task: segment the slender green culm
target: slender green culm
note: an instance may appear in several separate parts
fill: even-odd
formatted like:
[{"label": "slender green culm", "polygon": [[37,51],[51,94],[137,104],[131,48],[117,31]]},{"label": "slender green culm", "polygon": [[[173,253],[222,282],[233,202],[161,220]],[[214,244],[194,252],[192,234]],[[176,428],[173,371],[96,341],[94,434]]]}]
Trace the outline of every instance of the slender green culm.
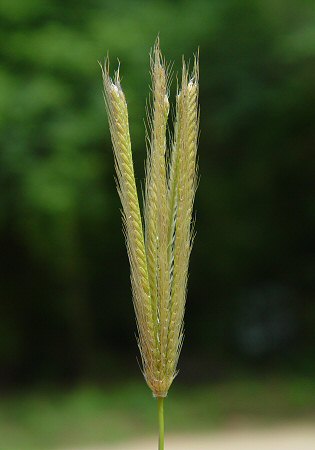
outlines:
[{"label": "slender green culm", "polygon": [[158,38],[151,54],[152,101],[148,113],[148,147],[143,215],[142,221],[135,179],[129,130],[127,103],[120,82],[119,69],[112,80],[109,74],[109,63],[108,58],[102,68],[104,87],[104,95],[113,146],[118,190],[122,205],[124,230],[131,271],[131,281],[138,332],[138,341],[142,362],[144,377],[158,404],[159,432],[159,450],[164,450],[164,400],[177,373],[177,364],[183,340],[183,324],[187,286],[189,260],[192,244],[192,217],[197,175],[196,159],[199,127],[199,111],[198,102],[199,80],[198,57],[195,57],[191,74],[183,59],[182,76],[176,99],[176,113],[173,136],[168,149],[167,132],[169,109],[169,91],[170,79],[165,61],[160,50]]},{"label": "slender green culm", "polygon": [[164,450],[164,398],[162,397],[160,397],[157,399],[158,403],[158,412],[159,432],[159,445],[158,450]]}]

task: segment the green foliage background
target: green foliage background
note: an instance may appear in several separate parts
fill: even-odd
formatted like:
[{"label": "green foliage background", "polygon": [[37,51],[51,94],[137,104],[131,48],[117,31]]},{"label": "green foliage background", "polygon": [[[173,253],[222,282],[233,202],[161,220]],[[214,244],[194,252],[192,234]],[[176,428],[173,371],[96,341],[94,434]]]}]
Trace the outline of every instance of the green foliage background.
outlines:
[{"label": "green foliage background", "polygon": [[[115,191],[111,145],[103,102],[100,69],[96,61],[102,61],[109,50],[113,68],[119,58],[129,109],[135,163],[140,185],[142,179],[145,150],[143,121],[146,97],[149,92],[149,50],[159,32],[166,59],[174,61],[174,74],[178,73],[182,53],[189,57],[200,47],[201,96],[200,181],[196,202],[198,232],[192,257],[187,314],[186,338],[182,363],[186,368],[182,375],[192,380],[200,368],[206,377],[228,373],[230,367],[270,368],[271,364],[303,370],[314,370],[315,319],[314,298],[314,246],[315,52],[315,13],[313,1],[283,0],[244,0],[146,1],[2,0],[0,4],[0,143],[0,212],[1,270],[0,359],[2,383],[70,379],[82,376],[101,379],[118,374],[121,367],[137,371],[134,361],[136,346],[131,334],[135,331],[128,275],[129,271],[121,230],[118,199]],[[270,329],[278,331],[268,340]]]}]

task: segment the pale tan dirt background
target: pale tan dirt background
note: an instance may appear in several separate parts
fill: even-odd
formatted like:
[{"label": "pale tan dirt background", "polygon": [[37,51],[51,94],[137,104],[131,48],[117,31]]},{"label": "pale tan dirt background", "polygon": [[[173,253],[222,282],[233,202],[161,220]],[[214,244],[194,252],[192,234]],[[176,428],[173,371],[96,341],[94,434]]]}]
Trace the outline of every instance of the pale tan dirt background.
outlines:
[{"label": "pale tan dirt background", "polygon": [[[165,446],[165,450],[315,450],[315,424],[311,424],[305,425],[292,425],[288,424],[267,429],[252,430],[224,431],[217,432],[207,435],[199,435],[167,436]],[[117,445],[85,448],[83,450],[157,450],[157,441],[153,438],[145,440]],[[78,448],[66,449],[69,450],[81,450]]]}]

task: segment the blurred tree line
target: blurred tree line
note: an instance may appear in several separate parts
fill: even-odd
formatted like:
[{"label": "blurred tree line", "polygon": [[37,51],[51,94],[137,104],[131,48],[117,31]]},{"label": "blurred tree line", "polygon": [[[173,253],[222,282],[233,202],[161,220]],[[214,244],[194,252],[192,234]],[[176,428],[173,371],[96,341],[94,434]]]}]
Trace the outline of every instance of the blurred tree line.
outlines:
[{"label": "blurred tree line", "polygon": [[102,61],[109,49],[113,68],[118,57],[129,107],[135,164],[140,186],[143,175],[145,150],[143,121],[146,97],[149,91],[149,51],[159,31],[163,50],[168,60],[173,60],[175,76],[183,53],[188,57],[200,47],[201,94],[200,181],[196,200],[197,234],[191,262],[186,327],[186,343],[182,361],[188,377],[205,368],[204,373],[221,375],[233,364],[242,367],[268,367],[272,364],[305,370],[314,367],[315,323],[314,295],[315,207],[314,200],[315,96],[315,13],[313,1],[283,0],[210,0],[181,1],[73,0],[2,0],[0,4],[1,61],[0,74],[0,212],[1,266],[0,362],[2,383],[47,380],[62,380],[85,376],[101,379],[117,366],[129,367],[129,360],[135,358],[136,346],[131,334],[135,331],[128,274],[129,269],[121,231],[118,197],[115,190],[112,152],[102,97],[101,75],[97,60]]}]

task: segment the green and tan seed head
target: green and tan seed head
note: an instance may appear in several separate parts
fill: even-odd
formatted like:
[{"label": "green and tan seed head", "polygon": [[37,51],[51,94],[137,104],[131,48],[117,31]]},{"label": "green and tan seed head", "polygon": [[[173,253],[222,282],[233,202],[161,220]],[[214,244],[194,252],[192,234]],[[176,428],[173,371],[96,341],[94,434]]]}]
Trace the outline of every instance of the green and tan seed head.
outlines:
[{"label": "green and tan seed head", "polygon": [[109,76],[108,63],[103,69],[103,75],[105,100],[114,152],[118,191],[121,199],[126,242],[131,270],[131,281],[139,338],[139,346],[142,358],[144,376],[155,397],[165,397],[176,374],[178,360],[183,338],[183,323],[186,295],[189,259],[192,243],[192,215],[196,184],[196,160],[199,118],[198,105],[198,60],[195,59],[193,70],[190,76],[184,62],[181,85],[176,102],[176,116],[171,151],[167,147],[167,128],[169,109],[168,76],[165,63],[161,55],[158,39],[151,55],[152,103],[149,123],[150,135],[146,171],[144,214],[144,223],[142,223],[133,166],[129,129],[127,104],[120,83],[118,71],[113,81]]}]

